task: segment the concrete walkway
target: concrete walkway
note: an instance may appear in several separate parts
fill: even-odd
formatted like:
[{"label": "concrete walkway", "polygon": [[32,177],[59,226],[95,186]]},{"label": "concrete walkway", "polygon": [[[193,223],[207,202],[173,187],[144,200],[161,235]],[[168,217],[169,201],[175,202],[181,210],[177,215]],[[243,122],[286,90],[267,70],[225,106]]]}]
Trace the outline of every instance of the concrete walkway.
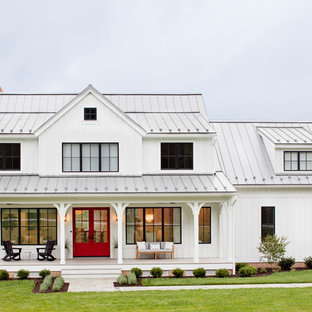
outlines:
[{"label": "concrete walkway", "polygon": [[312,283],[302,283],[280,284],[252,284],[230,285],[213,285],[179,286],[157,286],[135,287],[121,287],[115,288],[112,283],[116,280],[110,279],[69,279],[65,281],[70,283],[68,292],[80,292],[87,291],[85,292],[95,291],[93,292],[102,291],[141,291],[164,290],[194,290],[201,289],[205,290],[214,289],[239,289],[262,288],[297,288],[312,287]]}]

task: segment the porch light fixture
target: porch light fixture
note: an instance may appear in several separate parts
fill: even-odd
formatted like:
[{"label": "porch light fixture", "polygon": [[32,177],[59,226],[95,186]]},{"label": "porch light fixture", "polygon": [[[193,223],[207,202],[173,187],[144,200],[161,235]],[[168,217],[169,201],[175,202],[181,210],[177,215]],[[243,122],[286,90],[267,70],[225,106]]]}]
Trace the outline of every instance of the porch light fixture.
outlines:
[{"label": "porch light fixture", "polygon": [[64,222],[67,223],[67,215],[65,215],[64,218]]},{"label": "porch light fixture", "polygon": [[153,214],[147,214],[146,217],[146,222],[150,222],[149,223],[153,221]]}]

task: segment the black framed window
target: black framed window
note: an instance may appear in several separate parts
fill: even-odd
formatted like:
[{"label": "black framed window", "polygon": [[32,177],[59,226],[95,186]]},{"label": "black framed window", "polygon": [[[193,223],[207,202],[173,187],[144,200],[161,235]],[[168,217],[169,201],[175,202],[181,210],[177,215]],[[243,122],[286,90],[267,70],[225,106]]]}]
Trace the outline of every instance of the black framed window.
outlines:
[{"label": "black framed window", "polygon": [[193,169],[193,143],[161,143],[161,169],[166,170]]},{"label": "black framed window", "polygon": [[97,108],[91,107],[85,107],[84,110],[84,120],[97,120]]},{"label": "black framed window", "polygon": [[211,207],[202,207],[199,214],[199,243],[202,244],[210,244],[211,242]]},{"label": "black framed window", "polygon": [[119,147],[118,143],[63,143],[63,152],[62,156],[63,160],[63,172],[119,172]]},{"label": "black framed window", "polygon": [[0,146],[0,170],[20,170],[20,143],[1,143]]},{"label": "black framed window", "polygon": [[273,236],[275,233],[275,207],[261,207],[261,237],[262,239],[268,235],[269,235]]},{"label": "black framed window", "polygon": [[139,241],[155,242],[170,241],[179,244],[181,243],[181,207],[163,208],[158,208],[126,208],[126,244],[134,244]]},{"label": "black framed window", "polygon": [[23,208],[19,209],[15,208],[3,208],[1,211],[1,238],[2,242],[8,240],[17,245],[43,245],[49,240],[53,240],[57,241],[57,212],[55,208]]},{"label": "black framed window", "polygon": [[284,171],[312,171],[312,152],[303,151],[297,152],[299,151],[284,151]]}]

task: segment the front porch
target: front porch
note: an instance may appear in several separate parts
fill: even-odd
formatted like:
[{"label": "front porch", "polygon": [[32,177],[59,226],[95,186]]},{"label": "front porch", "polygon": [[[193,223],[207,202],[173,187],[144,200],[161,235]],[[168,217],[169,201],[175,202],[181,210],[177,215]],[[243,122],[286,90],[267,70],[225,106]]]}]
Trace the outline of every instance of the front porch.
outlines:
[{"label": "front porch", "polygon": [[52,262],[33,260],[35,259],[6,262],[1,263],[2,268],[14,273],[21,269],[27,270],[31,272],[30,276],[37,277],[39,272],[44,269],[48,269],[52,272],[60,272],[64,278],[72,279],[73,278],[116,278],[123,271],[128,271],[135,267],[141,268],[143,272],[143,276],[149,276],[149,271],[154,267],[161,267],[164,273],[163,276],[168,276],[173,269],[178,268],[185,270],[187,276],[192,276],[192,271],[197,268],[201,267],[205,269],[208,275],[214,275],[216,270],[220,268],[225,268],[229,270],[233,270],[233,263],[229,262],[225,259],[215,258],[200,258],[198,263],[194,263],[192,258],[162,259],[155,260],[153,259],[123,259],[123,264],[118,264],[118,260],[105,257],[77,257],[72,259],[67,260],[65,264],[61,264],[59,259]]}]

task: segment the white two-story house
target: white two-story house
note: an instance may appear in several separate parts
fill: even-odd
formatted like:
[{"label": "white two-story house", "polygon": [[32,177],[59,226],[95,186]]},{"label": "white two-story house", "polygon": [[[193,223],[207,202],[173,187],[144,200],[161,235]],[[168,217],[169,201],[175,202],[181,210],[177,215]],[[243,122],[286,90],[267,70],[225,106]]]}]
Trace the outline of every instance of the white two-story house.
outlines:
[{"label": "white two-story house", "polygon": [[209,122],[202,95],[122,95],[102,94],[90,85],[79,94],[14,94],[0,93],[0,179],[1,241],[10,240],[13,244],[22,248],[22,258],[36,258],[36,247],[42,247],[49,240],[57,240],[56,255],[61,266],[69,259],[83,257],[116,257],[119,265],[126,259],[136,259],[136,242],[174,241],[175,259],[188,259],[192,262],[218,262],[220,267],[233,268],[235,261],[259,262],[257,248],[262,236],[269,234],[285,235],[290,242],[288,253],[299,261],[312,254],[310,221],[312,216],[312,129],[309,124]]}]

